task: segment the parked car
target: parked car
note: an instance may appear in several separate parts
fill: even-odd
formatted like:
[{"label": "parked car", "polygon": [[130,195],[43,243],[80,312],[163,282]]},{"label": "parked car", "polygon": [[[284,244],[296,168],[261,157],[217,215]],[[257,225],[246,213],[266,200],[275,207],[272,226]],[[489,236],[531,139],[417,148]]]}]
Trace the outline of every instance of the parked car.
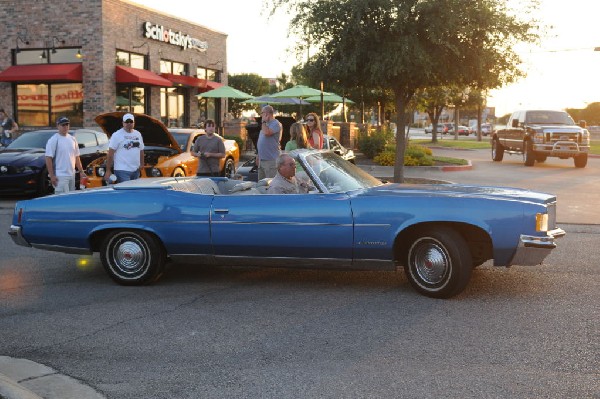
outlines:
[{"label": "parked car", "polygon": [[[47,141],[59,131],[55,129],[47,129],[27,132],[23,133],[8,146],[0,152],[0,192],[8,194],[33,194],[40,196],[54,193],[54,188],[50,181],[45,161],[45,149]],[[69,130],[69,133],[77,139],[80,149],[80,156],[84,169],[95,159],[106,156],[108,148],[108,136],[104,133],[88,129]],[[79,174],[76,174],[76,187],[79,188]]]},{"label": "parked car", "polygon": [[[431,134],[433,131],[433,125],[431,124],[424,128],[424,132],[427,134]],[[438,124],[437,127],[436,131],[439,133],[441,133],[443,132],[443,128],[442,124]]]},{"label": "parked car", "polygon": [[485,123],[481,125],[481,131],[483,136],[487,136],[493,133],[493,126],[489,123]]},{"label": "parked car", "polygon": [[453,134],[454,132],[454,124],[452,123],[443,123],[442,126],[442,133],[445,134]]},{"label": "parked car", "polygon": [[215,265],[391,270],[403,265],[409,283],[420,293],[435,298],[448,298],[461,293],[469,282],[473,268],[492,258],[494,266],[539,265],[556,245],[555,239],[564,235],[564,231],[556,226],[556,196],[515,188],[465,186],[456,184],[418,185],[384,183],[332,152],[302,149],[290,152],[303,169],[299,173],[315,187],[309,194],[268,194],[269,178],[256,183],[225,178],[176,177],[134,180],[106,187],[16,203],[9,234],[17,245],[77,254],[91,254],[97,251],[108,276],[121,285],[137,285],[151,283],[162,275],[169,260],[191,262],[203,268]]},{"label": "parked car", "polygon": [[[342,146],[335,137],[324,134],[324,150],[330,150],[344,159],[354,164],[356,157],[353,151]],[[253,157],[245,162],[238,168],[237,175],[247,181],[258,181],[258,168],[256,162],[256,157]]]},{"label": "parked car", "polygon": [[[194,142],[200,135],[205,134],[204,130],[175,128],[169,129],[159,120],[144,114],[135,114],[135,127],[142,135],[145,147],[144,151],[145,163],[141,177],[184,176],[192,176],[196,174],[198,166],[198,158],[193,156],[190,152]],[[231,176],[235,175],[235,168],[239,160],[239,149],[235,140],[225,139],[219,136],[224,142],[227,157],[221,160],[219,174]],[[106,157],[100,157],[87,167],[88,181],[87,188],[100,187],[105,183],[103,179],[106,169]],[[125,112],[114,112],[97,116],[96,121],[109,136],[122,127],[122,117]]]},{"label": "parked car", "polygon": [[468,136],[470,133],[470,131],[468,127],[467,126],[459,125],[458,128],[458,135],[463,135]]}]

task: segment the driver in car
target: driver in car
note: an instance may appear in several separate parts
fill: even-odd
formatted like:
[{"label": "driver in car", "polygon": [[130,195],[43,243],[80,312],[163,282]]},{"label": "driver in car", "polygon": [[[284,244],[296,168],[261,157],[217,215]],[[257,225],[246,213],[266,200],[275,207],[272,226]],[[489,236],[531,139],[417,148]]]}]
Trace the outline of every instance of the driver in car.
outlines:
[{"label": "driver in car", "polygon": [[305,181],[300,181],[296,177],[296,162],[288,153],[281,153],[276,160],[277,174],[272,180],[267,191],[268,194],[299,194],[308,193],[314,187]]}]

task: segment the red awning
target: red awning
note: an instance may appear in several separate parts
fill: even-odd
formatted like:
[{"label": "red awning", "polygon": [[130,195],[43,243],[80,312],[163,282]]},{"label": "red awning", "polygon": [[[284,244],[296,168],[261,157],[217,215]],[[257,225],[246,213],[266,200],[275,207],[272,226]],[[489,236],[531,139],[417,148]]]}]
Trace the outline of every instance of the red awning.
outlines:
[{"label": "red awning", "polygon": [[147,70],[120,66],[116,66],[116,77],[115,79],[117,83],[131,83],[167,87],[171,87],[172,83],[168,80],[152,72]]},{"label": "red awning", "polygon": [[179,86],[193,87],[204,88],[206,85],[206,81],[203,79],[199,79],[193,76],[179,75],[167,73],[161,73],[160,75],[174,84]]},{"label": "red awning", "polygon": [[0,73],[0,82],[82,82],[82,63],[71,63],[69,64],[49,64],[21,65],[11,66]]},{"label": "red awning", "polygon": [[223,83],[216,82],[214,81],[204,80],[202,81],[206,83],[200,88],[199,88],[198,92],[201,93],[215,89],[220,87],[224,85]]}]

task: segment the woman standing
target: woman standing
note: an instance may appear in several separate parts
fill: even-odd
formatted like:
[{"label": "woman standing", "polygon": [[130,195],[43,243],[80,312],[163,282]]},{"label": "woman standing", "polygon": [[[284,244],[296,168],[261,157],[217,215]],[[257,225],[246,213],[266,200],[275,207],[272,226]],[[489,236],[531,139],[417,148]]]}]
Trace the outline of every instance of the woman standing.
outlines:
[{"label": "woman standing", "polygon": [[295,122],[297,123],[292,124],[290,128],[290,140],[286,144],[285,148],[285,152],[289,152],[296,149],[301,148],[309,148],[309,145],[307,141],[306,133],[304,127],[301,123]]},{"label": "woman standing", "polygon": [[323,133],[320,126],[320,122],[318,116],[314,113],[310,113],[306,115],[306,120],[308,131],[308,142],[312,148],[317,149],[323,149]]}]

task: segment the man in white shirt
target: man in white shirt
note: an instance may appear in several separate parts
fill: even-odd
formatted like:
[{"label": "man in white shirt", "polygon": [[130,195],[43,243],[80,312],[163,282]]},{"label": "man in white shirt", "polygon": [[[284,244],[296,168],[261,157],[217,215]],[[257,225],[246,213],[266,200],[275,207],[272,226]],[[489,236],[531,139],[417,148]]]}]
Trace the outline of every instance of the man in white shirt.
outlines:
[{"label": "man in white shirt", "polygon": [[144,144],[142,136],[140,132],[134,129],[134,115],[128,113],[123,116],[123,127],[111,135],[106,163],[106,172],[104,178],[108,184],[111,174],[114,173],[117,179],[117,183],[125,181],[134,180],[140,177],[142,169],[144,165]]},{"label": "man in white shirt", "polygon": [[47,142],[45,151],[46,165],[55,194],[65,193],[75,190],[75,167],[79,170],[80,178],[86,177],[80,158],[79,146],[76,139],[69,132],[70,122],[68,118],[63,116],[57,119],[57,123],[58,133],[52,136]]}]

